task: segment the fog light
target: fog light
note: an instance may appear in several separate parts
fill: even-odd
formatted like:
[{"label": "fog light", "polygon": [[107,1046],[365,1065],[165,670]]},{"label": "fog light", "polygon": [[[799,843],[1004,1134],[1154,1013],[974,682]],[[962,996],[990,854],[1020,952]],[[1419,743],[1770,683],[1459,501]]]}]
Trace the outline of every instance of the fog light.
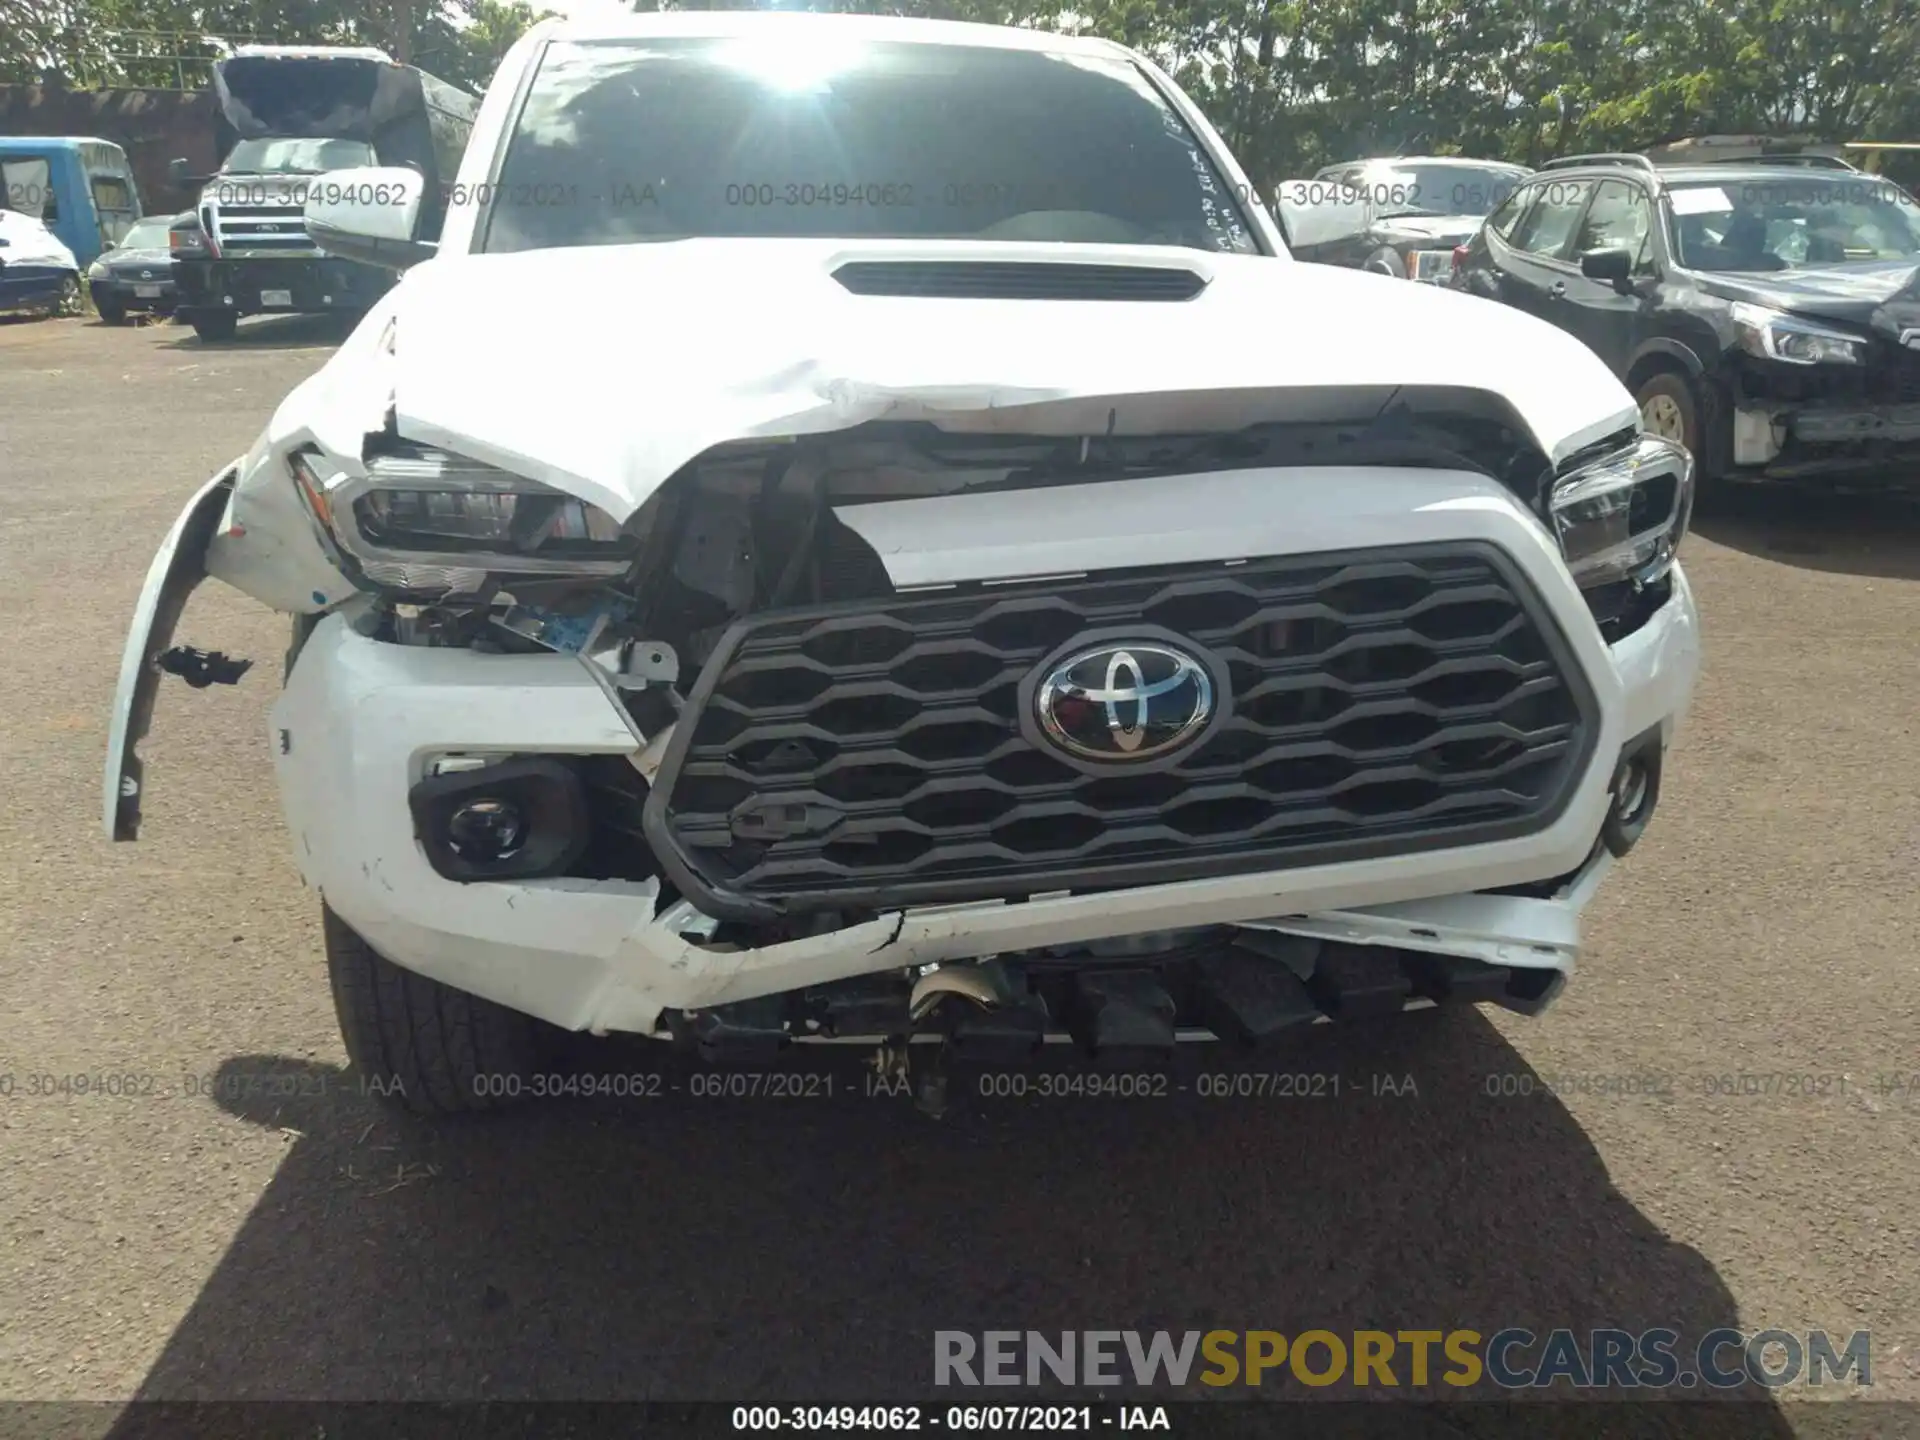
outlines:
[{"label": "fog light", "polygon": [[416,837],[435,872],[461,883],[543,877],[566,874],[587,847],[592,827],[583,785],[572,765],[557,757],[504,757],[471,769],[453,765],[475,757],[443,756],[429,762],[430,773],[411,788],[408,798]]},{"label": "fog light", "polygon": [[1608,850],[1617,858],[1625,856],[1642,836],[1658,802],[1663,750],[1657,726],[1653,731],[1629,744],[1623,752],[1611,785],[1610,808],[1602,829],[1602,839]]},{"label": "fog light", "polygon": [[523,813],[518,806],[507,800],[485,798],[462,804],[447,820],[448,847],[463,858],[480,863],[494,863],[510,858],[523,847],[527,829]]},{"label": "fog light", "polygon": [[1631,825],[1638,819],[1651,792],[1651,783],[1645,766],[1637,760],[1629,763],[1621,779],[1621,789],[1615,800],[1615,811],[1622,825]]}]

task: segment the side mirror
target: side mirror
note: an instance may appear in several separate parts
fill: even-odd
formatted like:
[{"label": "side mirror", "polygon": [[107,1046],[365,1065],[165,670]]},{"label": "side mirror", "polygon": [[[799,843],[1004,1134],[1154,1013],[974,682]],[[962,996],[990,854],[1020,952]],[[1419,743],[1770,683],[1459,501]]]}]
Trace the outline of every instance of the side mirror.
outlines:
[{"label": "side mirror", "polygon": [[189,159],[182,157],[171,160],[168,167],[168,177],[175,185],[188,186],[194,181]]},{"label": "side mirror", "polygon": [[312,244],[339,258],[401,271],[435,254],[435,245],[419,237],[425,187],[424,176],[406,167],[370,166],[334,171],[313,178],[308,184],[303,216]]},{"label": "side mirror", "polygon": [[1630,293],[1634,258],[1631,252],[1623,248],[1605,248],[1584,252],[1580,258],[1581,273],[1589,278],[1610,284],[1617,292]]}]

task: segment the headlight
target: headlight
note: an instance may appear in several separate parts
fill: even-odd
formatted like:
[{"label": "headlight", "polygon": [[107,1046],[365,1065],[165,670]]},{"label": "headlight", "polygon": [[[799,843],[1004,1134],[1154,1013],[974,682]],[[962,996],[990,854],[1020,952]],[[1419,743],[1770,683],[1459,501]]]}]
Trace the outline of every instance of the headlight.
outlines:
[{"label": "headlight", "polygon": [[197,224],[169,230],[169,247],[170,253],[191,258],[202,256],[217,256],[218,252],[205,232]]},{"label": "headlight", "polygon": [[1451,280],[1455,262],[1455,252],[1452,248],[1435,250],[1417,250],[1409,252],[1406,257],[1407,274],[1409,279],[1430,283],[1445,284]]},{"label": "headlight", "polygon": [[554,488],[471,459],[427,447],[410,445],[371,457],[362,476],[315,450],[292,456],[295,483],[316,520],[373,581],[409,589],[442,588],[476,573],[533,577],[614,577],[628,570],[639,544],[606,512]]},{"label": "headlight", "polygon": [[107,268],[102,262],[97,260],[88,267],[87,276],[90,281],[99,281],[105,279],[108,273]]},{"label": "headlight", "polygon": [[1738,301],[1732,305],[1731,315],[1742,349],[1758,357],[1805,365],[1824,363],[1860,364],[1864,362],[1866,342],[1863,337],[1758,305]]},{"label": "headlight", "polygon": [[1549,497],[1550,523],[1576,583],[1585,591],[1620,580],[1649,584],[1667,574],[1690,519],[1694,480],[1694,462],[1685,447],[1664,438],[1643,434],[1621,450],[1569,471],[1555,481]]}]

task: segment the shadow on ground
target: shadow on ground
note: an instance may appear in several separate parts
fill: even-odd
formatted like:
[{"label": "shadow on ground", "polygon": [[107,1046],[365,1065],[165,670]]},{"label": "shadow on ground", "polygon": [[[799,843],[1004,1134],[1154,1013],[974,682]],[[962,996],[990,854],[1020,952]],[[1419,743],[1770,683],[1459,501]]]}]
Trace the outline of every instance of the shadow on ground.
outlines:
[{"label": "shadow on ground", "polygon": [[[302,1135],[144,1383],[140,1399],[924,1399],[933,1392],[934,1332],[944,1329],[1383,1329],[1669,1327],[1691,1338],[1739,1321],[1728,1289],[1698,1252],[1669,1242],[1613,1188],[1595,1149],[1557,1099],[1489,1094],[1531,1086],[1532,1073],[1484,1016],[1470,1012],[1374,1032],[1314,1033],[1279,1061],[1240,1071],[1323,1075],[1314,1098],[1199,1098],[1197,1071],[1220,1062],[1185,1056],[1165,1098],[984,1099],[960,1076],[957,1108],[936,1122],[899,1097],[869,1096],[868,1072],[848,1058],[805,1068],[833,1082],[833,1097],[696,1099],[692,1077],[727,1073],[660,1063],[645,1045],[610,1043],[591,1058],[604,1074],[663,1076],[659,1098],[549,1102],[435,1128],[389,1113],[339,1070],[271,1057],[236,1057],[223,1069],[224,1105],[258,1124],[293,1127]],[[1742,1437],[1791,1434],[1773,1407],[1740,1407]],[[1270,1376],[1266,1397],[1328,1397]]]},{"label": "shadow on ground", "polygon": [[1836,493],[1811,488],[1733,487],[1700,495],[1692,528],[1712,541],[1768,560],[1807,569],[1885,578],[1920,579],[1920,494]]}]

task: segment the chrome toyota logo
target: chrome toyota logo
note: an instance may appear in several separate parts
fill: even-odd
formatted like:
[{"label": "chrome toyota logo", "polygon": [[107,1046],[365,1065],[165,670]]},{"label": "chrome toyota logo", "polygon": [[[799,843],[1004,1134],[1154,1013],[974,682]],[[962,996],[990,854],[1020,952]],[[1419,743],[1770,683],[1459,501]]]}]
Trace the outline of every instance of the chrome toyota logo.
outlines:
[{"label": "chrome toyota logo", "polygon": [[1041,679],[1033,701],[1042,734],[1062,750],[1081,759],[1114,763],[1140,762],[1164,755],[1194,740],[1215,716],[1214,682],[1198,658],[1169,643],[1142,641],[1098,645],[1069,655],[1051,667]]}]

